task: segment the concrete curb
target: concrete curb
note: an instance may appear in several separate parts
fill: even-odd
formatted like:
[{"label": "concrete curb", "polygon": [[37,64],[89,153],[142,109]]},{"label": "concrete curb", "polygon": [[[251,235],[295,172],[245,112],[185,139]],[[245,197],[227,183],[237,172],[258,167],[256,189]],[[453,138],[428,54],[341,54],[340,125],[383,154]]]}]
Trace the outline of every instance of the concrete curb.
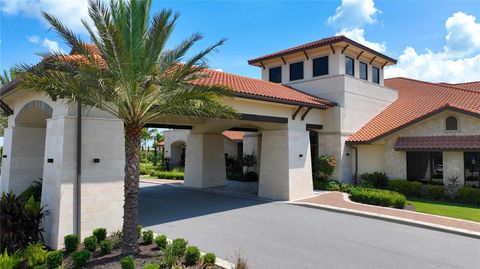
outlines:
[{"label": "concrete curb", "polygon": [[325,210],[333,212],[342,213],[364,217],[381,220],[423,228],[460,235],[477,239],[480,239],[480,233],[468,230],[455,228],[419,221],[397,217],[382,214],[344,208],[332,206],[315,204],[316,203],[302,202],[286,202],[293,205],[294,205],[307,207],[317,209]]}]

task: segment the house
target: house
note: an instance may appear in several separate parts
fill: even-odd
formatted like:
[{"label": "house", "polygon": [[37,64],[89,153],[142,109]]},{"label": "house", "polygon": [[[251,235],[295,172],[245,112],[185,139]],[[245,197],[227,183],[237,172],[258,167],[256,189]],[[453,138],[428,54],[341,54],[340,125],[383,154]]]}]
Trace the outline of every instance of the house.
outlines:
[{"label": "house", "polygon": [[[235,119],[181,117],[170,115],[154,119],[145,126],[188,130],[181,140],[165,141],[165,151],[173,152],[172,147],[182,148],[185,142],[185,185],[198,188],[226,185],[225,160],[226,147],[224,131],[243,131],[243,152],[256,154],[258,162],[255,170],[259,175],[259,196],[278,200],[295,200],[313,195],[312,174],[313,160],[320,155],[333,155],[338,162],[333,178],[345,182],[350,182],[364,172],[382,171],[392,178],[405,178],[435,180],[447,183],[450,178],[457,178],[458,182],[478,182],[480,157],[480,83],[438,84],[402,78],[384,80],[384,67],[395,64],[396,60],[343,36],[336,36],[294,47],[250,60],[249,64],[258,67],[262,75],[260,80],[212,70],[205,70],[206,77],[194,82],[203,85],[225,85],[232,89],[233,97],[220,100],[238,111],[239,117]],[[9,127],[5,129],[4,146],[0,191],[22,192],[34,179],[43,178],[42,205],[48,206],[51,213],[45,220],[45,241],[52,248],[62,247],[63,236],[74,232],[84,237],[97,227],[103,226],[112,231],[121,229],[123,212],[124,148],[123,123],[104,111],[67,102],[63,99],[25,90],[15,80],[0,89],[0,106],[8,116]]]}]

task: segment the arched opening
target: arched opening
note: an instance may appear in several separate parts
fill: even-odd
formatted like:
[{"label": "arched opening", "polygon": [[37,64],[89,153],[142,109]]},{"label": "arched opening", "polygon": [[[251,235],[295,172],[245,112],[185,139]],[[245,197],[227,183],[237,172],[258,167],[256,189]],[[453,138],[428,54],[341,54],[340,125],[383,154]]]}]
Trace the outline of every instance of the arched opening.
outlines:
[{"label": "arched opening", "polygon": [[451,116],[447,117],[445,122],[446,128],[446,130],[458,130],[458,119],[454,116]]},{"label": "arched opening", "polygon": [[186,145],[185,141],[181,140],[177,140],[171,144],[170,155],[170,168],[179,167],[185,167],[185,163]]}]

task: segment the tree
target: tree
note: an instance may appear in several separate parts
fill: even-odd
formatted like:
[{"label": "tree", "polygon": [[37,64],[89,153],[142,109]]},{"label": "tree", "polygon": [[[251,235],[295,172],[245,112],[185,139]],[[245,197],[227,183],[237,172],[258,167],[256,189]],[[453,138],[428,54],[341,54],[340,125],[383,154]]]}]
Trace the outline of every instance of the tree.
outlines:
[{"label": "tree", "polygon": [[143,143],[144,147],[142,150],[146,150],[149,151],[148,142],[153,139],[154,134],[154,130],[153,129],[143,128],[141,132],[141,139]]},{"label": "tree", "polygon": [[[9,71],[5,70],[3,70],[3,74],[0,74],[0,87],[6,84],[15,78],[15,74],[16,72],[14,68],[10,68]],[[8,128],[8,119],[6,113],[2,110],[0,113],[0,137],[4,137],[4,128]]]},{"label": "tree", "polygon": [[150,18],[151,0],[128,0],[110,1],[108,5],[99,0],[89,0],[89,16],[93,22],[93,27],[83,21],[84,26],[88,32],[92,45],[88,45],[56,18],[48,13],[43,13],[44,17],[76,55],[64,55],[58,52],[44,54],[42,64],[37,66],[19,65],[21,82],[22,87],[46,93],[55,98],[62,98],[70,102],[78,102],[84,105],[99,108],[112,114],[123,121],[125,133],[125,169],[123,241],[122,250],[124,254],[134,254],[138,252],[137,226],[139,181],[139,155],[141,139],[141,131],[145,124],[154,119],[168,115],[175,115],[183,117],[237,118],[237,114],[232,107],[222,104],[220,99],[231,96],[231,91],[226,87],[214,85],[201,85],[197,80],[206,77],[206,56],[223,44],[223,39],[202,51],[190,57],[185,57],[195,43],[201,39],[201,35],[195,34],[186,39],[172,49],[166,50],[166,44],[173,31],[178,15],[169,10],[162,10]]}]

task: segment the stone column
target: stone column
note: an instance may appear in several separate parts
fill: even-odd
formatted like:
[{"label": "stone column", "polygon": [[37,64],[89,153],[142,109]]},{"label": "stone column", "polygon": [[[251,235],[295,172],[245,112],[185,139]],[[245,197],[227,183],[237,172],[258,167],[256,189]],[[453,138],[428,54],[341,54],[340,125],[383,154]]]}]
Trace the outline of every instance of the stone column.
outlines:
[{"label": "stone column", "polygon": [[464,156],[463,152],[443,151],[443,182],[447,187],[450,183],[450,177],[458,177],[457,182],[458,186],[462,186],[465,184],[464,169]]},{"label": "stone column", "polygon": [[185,177],[185,185],[188,186],[198,188],[203,188],[226,185],[226,174],[224,150],[224,136],[221,134],[195,134],[189,134],[187,138]]},{"label": "stone column", "polygon": [[[101,227],[106,228],[109,233],[121,230],[123,221],[123,196],[124,164],[125,160],[123,122],[117,119],[83,117],[82,122],[82,142],[81,199],[81,229],[80,239],[92,234],[93,229]],[[63,239],[65,235],[75,233],[78,225],[76,211],[77,204],[76,185],[76,157],[77,121],[76,117],[63,116],[47,120],[47,137],[45,151],[45,158],[52,159],[53,162],[45,162],[43,177],[42,203],[51,213],[45,220],[43,224],[46,230],[44,237],[47,245],[55,249],[63,247]],[[93,162],[96,158],[100,162]]]},{"label": "stone column", "polygon": [[17,195],[24,191],[32,182],[42,177],[44,160],[45,140],[45,128],[39,127],[11,127],[5,129],[3,154],[1,183],[0,192],[7,192],[12,191]]},{"label": "stone column", "polygon": [[276,130],[274,131],[262,131],[262,147],[259,189],[259,196],[272,199],[287,200],[294,200],[313,195],[312,172],[309,136],[309,132],[304,130]]},{"label": "stone column", "polygon": [[[252,154],[256,156],[257,162],[253,170],[254,171],[258,174],[260,173],[261,153],[262,137],[260,133],[246,133],[244,134],[243,143],[243,155],[248,154]],[[246,171],[246,167],[243,167],[244,171],[243,170],[244,174]],[[240,158],[242,157],[244,156],[240,156]]]}]

